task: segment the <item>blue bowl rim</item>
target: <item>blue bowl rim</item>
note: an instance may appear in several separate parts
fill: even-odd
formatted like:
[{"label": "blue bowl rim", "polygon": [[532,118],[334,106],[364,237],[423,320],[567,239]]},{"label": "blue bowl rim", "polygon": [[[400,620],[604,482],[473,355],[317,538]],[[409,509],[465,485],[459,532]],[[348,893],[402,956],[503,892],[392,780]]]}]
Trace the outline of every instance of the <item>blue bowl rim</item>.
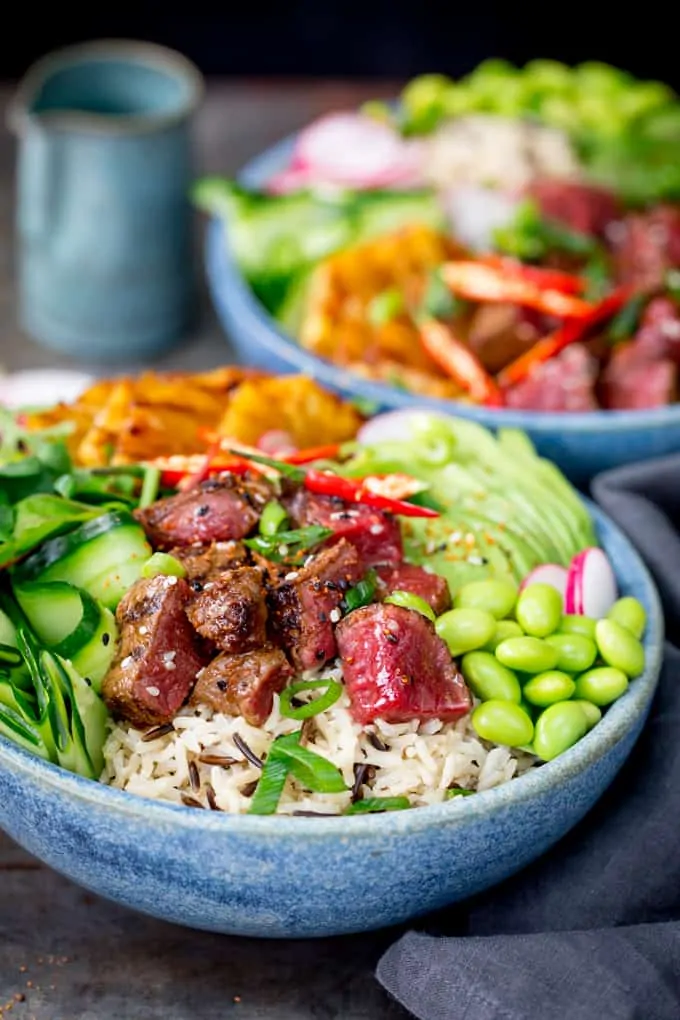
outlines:
[{"label": "blue bowl rim", "polygon": [[371,815],[344,816],[340,830],[338,817],[257,816],[193,810],[167,802],[148,799],[81,777],[40,759],[0,735],[0,763],[42,785],[96,807],[115,809],[120,815],[137,816],[160,825],[176,824],[184,830],[274,838],[296,838],[316,839],[378,836],[386,830],[398,834],[420,831],[434,825],[464,825],[493,814],[496,809],[521,804],[564,784],[603,757],[630,731],[641,714],[646,712],[655,691],[662,663],[664,627],[659,595],[647,568],[629,540],[603,512],[588,500],[584,500],[599,530],[606,530],[613,540],[624,548],[633,572],[644,585],[648,612],[648,627],[645,641],[646,671],[631,684],[625,695],[610,708],[596,727],[560,757],[544,764],[505,784],[479,793],[471,798],[458,798],[441,803],[403,811]]},{"label": "blue bowl rim", "polygon": [[[228,232],[223,220],[215,216],[209,225],[206,238],[206,264],[213,300],[223,310],[246,323],[254,321],[260,346],[332,388],[353,392],[383,407],[404,408],[420,405],[441,413],[458,414],[492,427],[510,427],[530,429],[534,433],[605,433],[637,432],[680,424],[680,403],[654,409],[627,411],[555,412],[496,409],[402,392],[383,383],[368,381],[306,351],[283,331],[250,289],[234,260],[228,244]],[[239,180],[246,187],[259,188],[275,173],[287,165],[297,136],[293,134],[274,145],[249,162],[240,173]]]}]

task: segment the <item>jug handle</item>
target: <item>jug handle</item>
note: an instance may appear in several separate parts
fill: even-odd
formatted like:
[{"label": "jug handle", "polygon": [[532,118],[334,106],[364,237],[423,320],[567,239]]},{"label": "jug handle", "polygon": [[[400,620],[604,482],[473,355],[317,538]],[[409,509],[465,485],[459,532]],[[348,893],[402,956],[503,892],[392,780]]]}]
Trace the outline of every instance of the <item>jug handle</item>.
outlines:
[{"label": "jug handle", "polygon": [[18,223],[21,234],[36,240],[47,238],[54,215],[55,196],[58,190],[57,171],[54,149],[56,139],[50,136],[44,126],[35,118],[28,116],[14,103],[8,110],[8,125],[19,137],[18,176]]}]

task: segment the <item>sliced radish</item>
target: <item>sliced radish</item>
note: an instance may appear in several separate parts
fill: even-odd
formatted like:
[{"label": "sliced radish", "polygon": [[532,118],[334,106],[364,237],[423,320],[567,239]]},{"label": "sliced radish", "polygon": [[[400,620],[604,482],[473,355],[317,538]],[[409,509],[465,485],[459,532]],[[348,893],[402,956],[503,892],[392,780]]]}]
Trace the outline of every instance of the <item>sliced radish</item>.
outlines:
[{"label": "sliced radish", "polygon": [[568,573],[565,595],[565,612],[569,614],[583,615],[595,619],[600,619],[605,616],[618,597],[617,585],[613,569],[606,555],[600,548],[592,547],[579,553],[572,559]]},{"label": "sliced radish", "polygon": [[316,182],[341,184],[350,187],[374,188],[396,186],[405,181],[413,181],[419,176],[424,151],[420,145],[407,142],[389,126],[359,113],[339,112],[321,118],[302,131],[298,137],[293,156],[292,169],[306,173]]},{"label": "sliced radish", "polygon": [[274,195],[282,195],[302,190],[311,186],[313,183],[308,172],[303,169],[295,167],[289,167],[268,180],[266,187],[267,192]]},{"label": "sliced radish", "polygon": [[360,443],[370,445],[385,441],[407,441],[413,438],[413,425],[414,419],[425,418],[450,421],[449,416],[441,413],[433,412],[427,408],[416,408],[405,410],[397,410],[377,415],[362,425],[357,434],[357,439]]},{"label": "sliced radish", "polygon": [[284,456],[295,452],[297,448],[291,435],[287,432],[283,430],[269,430],[261,435],[257,443],[257,449],[268,456]]},{"label": "sliced radish", "polygon": [[536,583],[546,584],[554,588],[564,599],[567,585],[568,571],[565,567],[555,564],[541,564],[532,570],[524,579],[520,586],[520,592],[531,584]]},{"label": "sliced radish", "polygon": [[442,195],[442,199],[445,211],[448,217],[453,235],[464,245],[476,251],[488,251],[492,249],[495,230],[508,225],[515,216],[520,200],[511,194],[499,190],[473,185],[467,185],[449,190]]},{"label": "sliced radish", "polygon": [[80,372],[67,370],[46,369],[44,370],[28,370],[0,377],[0,405],[13,409],[24,407],[49,407],[61,402],[67,403],[76,400],[80,394],[94,382],[93,376]]}]

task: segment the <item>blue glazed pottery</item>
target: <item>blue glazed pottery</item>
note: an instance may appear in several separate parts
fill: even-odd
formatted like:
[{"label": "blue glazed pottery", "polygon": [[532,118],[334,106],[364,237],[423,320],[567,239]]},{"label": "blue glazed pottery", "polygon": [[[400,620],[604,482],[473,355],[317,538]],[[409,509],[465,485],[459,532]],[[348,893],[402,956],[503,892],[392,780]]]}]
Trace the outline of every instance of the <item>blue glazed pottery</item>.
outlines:
[{"label": "blue glazed pottery", "polygon": [[620,591],[640,598],[647,610],[646,670],[586,737],[562,756],[501,787],[434,806],[384,814],[337,818],[232,816],[149,801],[87,781],[43,762],[0,737],[0,825],[27,850],[85,887],[140,911],[190,927],[247,936],[302,938],[359,932],[399,923],[486,889],[529,864],[574,826],[596,802],[622,766],[645,722],[660,670],[663,622],[656,590],[640,558],[622,534],[601,513],[594,511],[601,542],[617,571]]},{"label": "blue glazed pottery", "polygon": [[10,124],[19,137],[17,226],[21,325],[46,346],[86,361],[114,363],[151,357],[171,345],[187,326],[192,313],[194,293],[191,212],[187,196],[192,174],[189,121],[204,91],[200,72],[180,55],[150,44],[124,41],[101,41],[73,47],[47,56],[32,67],[19,87],[10,111]]},{"label": "blue glazed pottery", "polygon": [[[368,381],[304,350],[282,330],[249,289],[231,255],[222,221],[214,220],[209,227],[206,246],[206,265],[213,302],[233,346],[241,360],[275,372],[304,372],[345,396],[359,396],[370,401],[379,409],[418,407],[470,418],[489,428],[510,427],[523,429],[531,438],[540,453],[557,463],[572,481],[584,485],[600,471],[680,450],[680,404],[646,411],[622,412],[553,413],[493,409],[414,395],[381,383]],[[242,183],[250,187],[259,187],[288,163],[294,141],[289,139],[269,150],[248,165],[241,176]]]}]

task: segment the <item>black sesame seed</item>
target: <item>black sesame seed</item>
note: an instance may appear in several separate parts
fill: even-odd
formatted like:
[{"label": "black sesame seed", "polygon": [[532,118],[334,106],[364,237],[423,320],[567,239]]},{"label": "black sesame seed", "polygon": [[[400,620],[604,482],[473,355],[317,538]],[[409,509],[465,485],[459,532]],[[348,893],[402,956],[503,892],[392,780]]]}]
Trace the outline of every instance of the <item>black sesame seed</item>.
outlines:
[{"label": "black sesame seed", "polygon": [[201,517],[208,515],[210,511],[210,507],[207,505],[202,505],[197,508],[196,512],[196,516]]},{"label": "black sesame seed", "polygon": [[111,637],[111,635],[107,632],[102,635],[101,641],[102,639],[102,643],[105,647],[109,645]]},{"label": "black sesame seed", "polygon": [[385,632],[385,637],[388,642],[393,644],[397,644],[399,640],[397,635],[389,631]]},{"label": "black sesame seed", "polygon": [[191,587],[193,591],[199,593],[203,591],[203,584],[199,581],[195,580],[191,582]]},{"label": "black sesame seed", "polygon": [[322,649],[318,649],[315,654],[316,659],[321,662],[325,660],[326,656],[326,652]]},{"label": "black sesame seed", "polygon": [[227,691],[227,681],[223,679],[219,679],[216,681],[216,685],[220,691]]}]

